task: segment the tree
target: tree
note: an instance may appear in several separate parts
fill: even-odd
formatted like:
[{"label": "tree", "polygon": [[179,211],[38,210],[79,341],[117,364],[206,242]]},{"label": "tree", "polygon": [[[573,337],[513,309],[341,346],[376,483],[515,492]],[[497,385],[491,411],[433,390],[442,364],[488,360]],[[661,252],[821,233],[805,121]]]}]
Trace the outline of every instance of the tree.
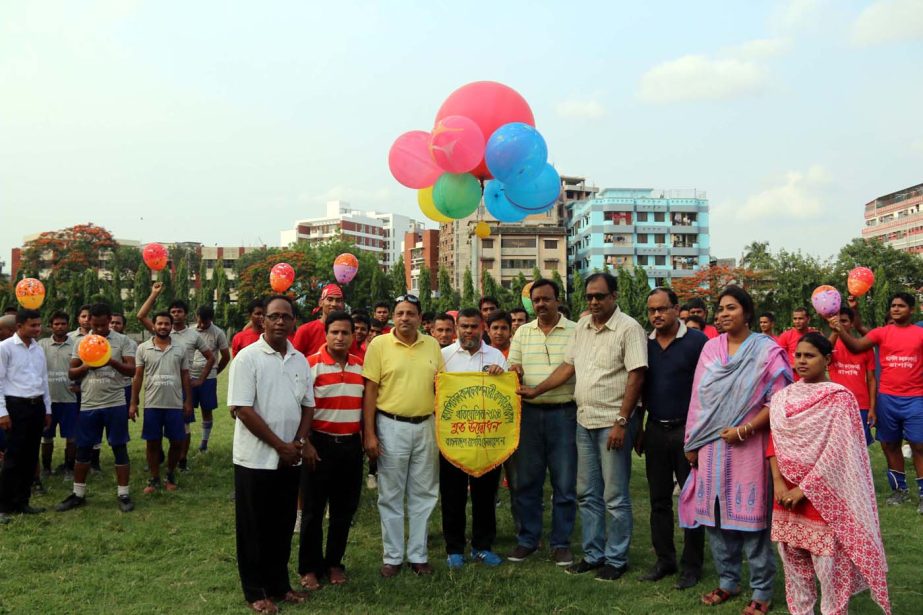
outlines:
[{"label": "tree", "polygon": [[445,268],[440,267],[438,274],[438,298],[433,309],[437,312],[444,312],[455,309],[460,305],[460,299],[458,293],[452,288],[450,276]]},{"label": "tree", "polygon": [[769,249],[769,242],[765,242],[754,241],[747,245],[744,250],[740,263],[741,267],[757,271],[764,270],[773,270],[776,266],[775,261]]},{"label": "tree", "polygon": [[370,303],[373,304],[378,301],[388,301],[392,296],[396,296],[391,292],[390,285],[390,277],[382,271],[380,267],[374,267],[371,273],[370,280]]},{"label": "tree", "polygon": [[467,267],[463,276],[463,287],[460,305],[460,309],[470,307],[477,307],[478,298],[476,296],[476,292],[474,287],[473,278],[470,267]]},{"label": "tree", "polygon": [[566,284],[557,270],[554,270],[552,274],[551,279],[557,285],[561,292],[560,301],[566,304],[569,296]]},{"label": "tree", "polygon": [[195,305],[202,305],[206,303],[209,297],[213,297],[214,289],[211,282],[208,278],[207,273],[207,267],[205,262],[203,259],[200,263],[197,279],[198,285],[194,294],[194,301]]},{"label": "tree", "polygon": [[428,267],[425,264],[420,267],[418,283],[419,285],[419,295],[421,302],[421,307],[422,311],[426,312],[430,311],[433,302],[432,297],[432,276]]},{"label": "tree", "polygon": [[839,251],[833,269],[833,275],[841,292],[847,292],[845,287],[848,274],[854,267],[863,266],[872,269],[875,275],[875,283],[865,297],[859,301],[860,311],[864,322],[869,325],[882,324],[889,311],[889,298],[894,292],[903,291],[916,295],[923,286],[923,259],[918,255],[897,250],[879,241],[860,239],[855,239]]},{"label": "tree", "polygon": [[189,263],[185,251],[180,255],[174,278],[174,295],[178,298],[188,302],[190,298],[189,276],[190,278]]},{"label": "tree", "polygon": [[585,283],[581,274],[576,270],[572,277],[572,282],[573,286],[568,296],[568,302],[572,315],[574,321],[578,320],[580,316],[587,308],[584,290]]},{"label": "tree", "polygon": [[486,297],[487,296],[493,297],[499,301],[499,297],[503,294],[502,289],[490,273],[490,272],[486,270],[482,272],[481,280],[482,284],[482,296]]},{"label": "tree", "polygon": [[80,273],[89,269],[100,270],[118,246],[110,232],[104,228],[88,223],[70,227],[56,231],[43,232],[36,239],[26,242],[23,249],[20,269],[33,277],[38,275],[40,271],[47,269],[52,271],[65,270]]},{"label": "tree", "polygon": [[532,281],[536,281],[543,278],[541,277],[543,277],[539,268],[537,266],[533,268],[532,273]]},{"label": "tree", "polygon": [[407,288],[405,266],[403,255],[402,254],[394,264],[389,272],[390,284],[390,289],[393,294],[392,298],[398,296],[407,292]]},{"label": "tree", "polygon": [[748,291],[754,282],[761,278],[761,274],[741,267],[731,267],[715,265],[696,271],[693,276],[674,279],[671,285],[682,303],[694,297],[702,298],[713,310],[717,303],[717,298],[723,289],[732,284],[736,284]]}]

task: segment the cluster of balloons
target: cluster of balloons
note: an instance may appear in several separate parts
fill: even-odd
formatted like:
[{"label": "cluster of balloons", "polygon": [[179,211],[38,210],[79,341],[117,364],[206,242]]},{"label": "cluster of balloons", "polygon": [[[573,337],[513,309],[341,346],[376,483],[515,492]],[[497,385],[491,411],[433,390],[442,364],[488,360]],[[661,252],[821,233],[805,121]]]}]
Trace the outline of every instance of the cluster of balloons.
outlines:
[{"label": "cluster of balloons", "polygon": [[16,284],[15,293],[17,300],[22,307],[26,309],[37,309],[43,304],[46,293],[44,286],[41,281],[35,278],[24,278]]},{"label": "cluster of balloons", "polygon": [[158,243],[154,242],[146,245],[142,251],[142,258],[146,265],[153,271],[159,272],[166,267],[168,260],[168,253],[165,247]]},{"label": "cluster of balloons", "polygon": [[343,253],[336,257],[333,265],[334,275],[337,281],[342,284],[347,284],[352,281],[358,271],[359,265],[358,259],[352,253]]},{"label": "cluster of balloons", "polygon": [[423,214],[436,222],[448,222],[468,216],[476,211],[482,197],[489,212],[500,222],[513,222],[551,208],[559,195],[561,187],[559,175],[547,161],[547,145],[535,127],[534,116],[528,104],[520,94],[508,86],[496,82],[482,81],[462,86],[450,95],[439,109],[431,133],[419,130],[404,133],[396,139],[389,152],[389,167],[396,180],[403,185],[418,190],[418,203]]},{"label": "cluster of balloons", "polygon": [[83,337],[78,345],[78,355],[83,362],[92,367],[100,367],[106,365],[109,361],[111,357],[111,348],[109,342],[105,337],[95,334],[91,334]]}]

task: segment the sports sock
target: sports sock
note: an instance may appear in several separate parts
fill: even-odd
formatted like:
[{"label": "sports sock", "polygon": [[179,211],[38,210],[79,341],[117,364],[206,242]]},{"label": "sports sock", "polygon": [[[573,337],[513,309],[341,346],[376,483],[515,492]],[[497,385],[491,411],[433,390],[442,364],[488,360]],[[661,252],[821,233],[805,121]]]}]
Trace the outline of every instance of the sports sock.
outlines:
[{"label": "sports sock", "polygon": [[906,476],[904,472],[888,469],[887,472],[888,482],[892,489],[893,490],[898,490],[905,491],[908,489],[906,481]]},{"label": "sports sock", "polygon": [[202,421],[202,442],[208,442],[213,425],[213,421]]},{"label": "sports sock", "polygon": [[84,498],[86,497],[86,492],[87,488],[86,483],[76,483],[76,481],[73,485],[73,493],[79,497]]},{"label": "sports sock", "polygon": [[124,496],[128,496],[130,492],[130,488],[128,485],[124,486],[118,485],[117,488],[117,494],[119,497]]}]

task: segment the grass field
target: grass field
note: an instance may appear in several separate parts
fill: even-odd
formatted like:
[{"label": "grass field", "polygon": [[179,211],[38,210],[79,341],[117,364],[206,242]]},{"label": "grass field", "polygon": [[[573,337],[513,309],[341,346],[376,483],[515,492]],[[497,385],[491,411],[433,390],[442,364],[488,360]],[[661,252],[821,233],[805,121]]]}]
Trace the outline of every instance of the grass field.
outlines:
[{"label": "grass field", "polygon": [[[130,515],[117,511],[111,451],[103,449],[103,473],[89,478],[88,506],[66,514],[50,512],[37,516],[16,518],[0,530],[0,614],[117,613],[246,613],[236,569],[232,492],[231,439],[233,423],[223,406],[218,410],[209,454],[190,454],[190,472],[179,475],[180,491],[145,497],[141,492],[146,480],[139,422],[132,425],[132,492],[138,508]],[[346,556],[350,584],[336,588],[326,586],[302,606],[283,606],[284,612],[465,614],[472,613],[664,613],[683,612],[736,614],[745,606],[743,598],[712,609],[699,605],[699,594],[716,586],[717,579],[707,554],[705,579],[697,588],[680,593],[672,589],[672,578],[653,585],[636,580],[655,561],[649,540],[647,490],[642,461],[635,457],[631,484],[635,518],[629,573],[614,584],[566,575],[541,553],[522,564],[505,563],[495,570],[472,564],[457,573],[446,570],[438,507],[430,522],[430,557],[436,568],[434,576],[421,579],[405,573],[386,581],[379,577],[381,542],[374,493],[365,489]],[[899,509],[881,508],[882,526],[890,566],[889,583],[895,614],[922,613],[919,579],[923,566],[923,520],[909,504]],[[502,489],[496,550],[502,555],[514,546],[507,491]],[[51,508],[68,494],[71,486],[54,476],[45,482],[50,494],[33,500],[34,504]],[[866,593],[854,599],[850,613],[880,613]],[[872,455],[879,494],[883,493],[882,457],[876,447]],[[776,584],[776,612],[785,612],[781,565]],[[222,404],[226,393],[226,371],[219,385]],[[575,551],[579,553],[579,524],[574,536]],[[59,444],[54,461],[59,464],[63,450]],[[200,432],[198,423],[193,432],[194,445]]]}]

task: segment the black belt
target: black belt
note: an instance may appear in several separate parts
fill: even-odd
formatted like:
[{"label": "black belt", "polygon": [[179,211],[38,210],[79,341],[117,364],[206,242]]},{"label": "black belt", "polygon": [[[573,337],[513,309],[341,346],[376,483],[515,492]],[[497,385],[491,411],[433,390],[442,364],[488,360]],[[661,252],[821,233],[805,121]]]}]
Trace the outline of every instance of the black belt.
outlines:
[{"label": "black belt", "polygon": [[536,403],[527,401],[523,401],[522,403],[533,407],[537,407],[541,409],[549,410],[560,409],[571,407],[576,404],[574,402],[552,403]]},{"label": "black belt", "polygon": [[44,405],[44,400],[43,396],[40,396],[28,398],[13,396],[5,396],[7,403],[14,402],[18,403],[23,404],[35,405],[40,404]]},{"label": "black belt", "polygon": [[686,418],[676,419],[667,419],[663,420],[650,418],[648,421],[648,424],[655,424],[659,426],[663,429],[668,431],[676,428],[683,427],[684,429],[686,422]]},{"label": "black belt", "polygon": [[397,415],[378,409],[377,412],[382,415],[390,419],[400,422],[405,422],[415,424],[421,423],[429,419],[432,415],[409,417]]},{"label": "black belt", "polygon": [[360,434],[359,433],[347,434],[341,434],[337,435],[314,431],[311,435],[311,439],[317,439],[336,444],[352,442],[359,438]]}]

